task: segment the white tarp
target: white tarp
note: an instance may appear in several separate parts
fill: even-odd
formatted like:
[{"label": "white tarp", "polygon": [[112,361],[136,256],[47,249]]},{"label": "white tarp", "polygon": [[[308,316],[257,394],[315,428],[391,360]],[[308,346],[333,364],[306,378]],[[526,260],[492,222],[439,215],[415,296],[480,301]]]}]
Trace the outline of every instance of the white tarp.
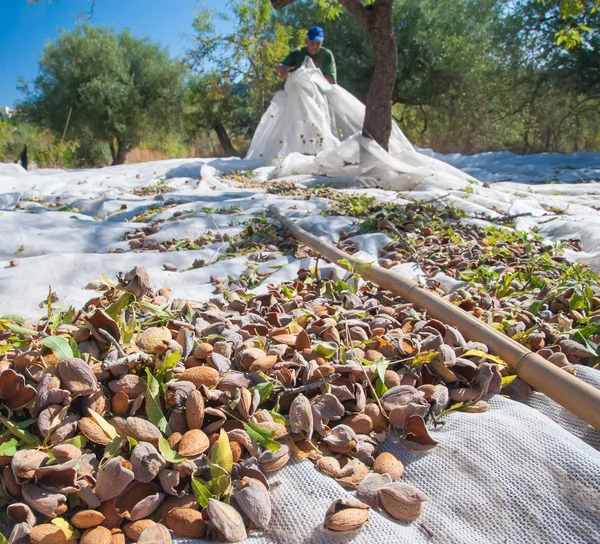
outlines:
[{"label": "white tarp", "polygon": [[[302,221],[302,226],[332,240],[352,228],[353,218],[319,216],[326,203],[324,199],[268,195],[261,188],[245,189],[221,176],[224,171],[254,169],[257,182],[273,178],[307,187],[327,183],[394,202],[437,199],[438,205],[451,204],[491,223],[500,215],[531,214],[517,219],[520,229],[540,228],[549,238],[580,237],[586,253],[573,256],[600,269],[600,184],[527,186],[519,183],[519,168],[507,166],[505,178],[513,181],[486,186],[468,180],[469,176],[407,147],[391,155],[364,138],[347,134],[345,140],[323,150],[317,155],[291,154],[275,166],[260,158],[219,160],[201,159],[175,160],[88,170],[46,170],[27,173],[9,164],[0,166],[0,314],[42,315],[39,303],[46,299],[49,284],[59,297],[59,304],[79,306],[97,294],[84,287],[103,273],[112,278],[138,264],[147,268],[156,287],[170,286],[174,297],[204,300],[214,297],[210,276],[238,276],[247,266],[247,256],[217,261],[227,244],[216,243],[196,251],[132,253],[123,236],[149,224],[131,222],[138,214],[158,205],[154,218],[167,220],[149,237],[157,240],[194,238],[207,231],[235,234],[249,218],[264,213],[266,204],[275,203],[283,211]],[[382,448],[397,453],[407,465],[404,479],[420,487],[430,497],[421,518],[413,524],[401,525],[374,511],[362,533],[353,541],[368,543],[545,543],[585,544],[600,543],[600,434],[542,395],[536,393],[525,405],[497,396],[486,414],[455,413],[446,417],[446,425],[431,434],[440,444],[426,455],[407,452],[391,437]],[[252,538],[255,543],[317,543],[349,541],[323,532],[322,523],[327,506],[336,498],[349,495],[335,481],[320,474],[309,461],[293,463],[271,476],[274,518],[267,535]],[[283,256],[259,265],[270,276],[256,291],[264,291],[267,284],[293,279],[298,270],[315,264]],[[468,156],[452,161],[482,178],[503,175],[492,158],[489,173],[479,155],[470,170]],[[387,238],[377,233],[356,238],[364,255],[374,259]],[[313,97],[316,104],[326,97],[329,112],[349,96],[342,89],[333,87]],[[133,191],[161,184],[174,189],[167,194],[138,196]],[[525,177],[539,165],[543,172],[543,157],[533,156],[520,164]],[[578,375],[599,387],[598,371],[580,367]],[[243,212],[211,213],[207,208],[226,208],[238,206]],[[209,265],[193,270],[194,259],[204,259]],[[175,264],[177,273],[162,270],[165,263]],[[569,178],[571,169],[554,173]],[[373,188],[376,182],[395,191]],[[18,266],[10,267],[9,260],[19,259]]]}]

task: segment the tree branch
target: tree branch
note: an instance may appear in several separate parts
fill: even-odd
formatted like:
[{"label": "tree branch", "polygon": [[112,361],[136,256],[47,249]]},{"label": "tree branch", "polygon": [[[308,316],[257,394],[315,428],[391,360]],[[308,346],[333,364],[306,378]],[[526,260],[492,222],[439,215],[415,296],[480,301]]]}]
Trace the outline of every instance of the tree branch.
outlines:
[{"label": "tree branch", "polygon": [[272,7],[276,10],[279,10],[295,2],[295,0],[271,0]]},{"label": "tree branch", "polygon": [[[370,22],[369,12],[360,0],[339,0],[339,2],[357,21],[363,30],[367,32],[369,28]],[[378,3],[384,0],[377,0]],[[377,9],[374,4],[373,9]]]}]

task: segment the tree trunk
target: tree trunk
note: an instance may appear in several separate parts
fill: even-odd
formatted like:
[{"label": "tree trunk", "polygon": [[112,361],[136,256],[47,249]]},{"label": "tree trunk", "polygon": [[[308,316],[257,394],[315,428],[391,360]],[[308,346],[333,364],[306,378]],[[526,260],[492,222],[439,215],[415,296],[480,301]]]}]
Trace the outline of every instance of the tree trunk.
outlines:
[{"label": "tree trunk", "polygon": [[237,156],[238,154],[237,150],[234,148],[232,143],[225,128],[220,121],[216,121],[213,125],[213,129],[214,129],[216,133],[223,151],[226,156]]},{"label": "tree trunk", "polygon": [[127,143],[120,139],[117,139],[117,146],[116,153],[114,153],[114,145],[111,149],[111,153],[113,153],[113,159],[112,166],[121,165],[125,162],[127,154],[130,150],[130,146]]},{"label": "tree trunk", "polygon": [[111,154],[112,160],[114,161],[116,157],[116,150],[114,144],[114,139],[111,139],[109,143],[109,146]]},{"label": "tree trunk", "polygon": [[367,33],[373,54],[374,68],[373,78],[370,85],[366,102],[366,113],[363,125],[363,135],[373,139],[388,151],[392,125],[392,100],[398,66],[398,57],[396,37],[394,31],[392,15],[393,0],[377,0],[368,12],[369,25]]}]

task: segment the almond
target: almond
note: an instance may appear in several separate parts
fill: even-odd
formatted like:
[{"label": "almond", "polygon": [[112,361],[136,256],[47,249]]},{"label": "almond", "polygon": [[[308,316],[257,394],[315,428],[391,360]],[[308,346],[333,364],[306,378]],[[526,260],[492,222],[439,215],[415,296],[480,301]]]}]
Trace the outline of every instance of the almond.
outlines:
[{"label": "almond", "polygon": [[404,472],[404,465],[399,459],[389,452],[382,452],[375,460],[375,462],[372,468],[374,472],[381,474],[389,474],[393,480],[401,477]]},{"label": "almond", "polygon": [[178,453],[185,457],[192,457],[200,454],[204,452],[209,448],[210,444],[209,438],[207,436],[204,432],[198,429],[193,429],[184,434],[179,444]]},{"label": "almond", "polygon": [[170,435],[167,441],[170,447],[175,450],[177,449],[178,445],[181,440],[183,436],[182,434],[178,432],[174,432],[174,433]]},{"label": "almond", "polygon": [[154,525],[156,523],[149,519],[143,519],[137,521],[126,523],[123,527],[123,531],[126,536],[130,539],[136,542],[144,530]]},{"label": "almond", "polygon": [[236,442],[230,442],[230,447],[232,452],[233,462],[234,464],[238,462],[242,454],[241,445]]},{"label": "almond", "polygon": [[166,327],[150,327],[142,332],[137,342],[138,346],[144,351],[151,354],[160,354],[165,353],[172,338],[170,330]]},{"label": "almond", "polygon": [[325,525],[329,530],[342,532],[359,530],[368,520],[370,507],[355,499],[351,498],[349,499],[338,499],[331,505],[327,511],[325,519]]},{"label": "almond", "polygon": [[111,544],[126,544],[126,537],[122,530],[118,529],[114,529],[112,530],[111,531]]},{"label": "almond", "polygon": [[410,522],[415,520],[421,515],[423,508],[423,503],[428,499],[420,490],[409,484],[399,482],[395,482],[384,487],[378,491],[378,495],[379,501],[387,513],[394,518],[401,521]]},{"label": "almond", "polygon": [[213,368],[208,366],[198,366],[186,370],[178,375],[178,380],[191,381],[197,388],[204,385],[210,388],[216,385],[219,380],[219,372]]},{"label": "almond", "polygon": [[333,478],[338,478],[340,471],[340,464],[338,460],[334,457],[327,456],[323,456],[317,460],[316,464],[319,469],[325,474]]},{"label": "almond", "polygon": [[272,368],[277,362],[278,358],[277,355],[268,355],[256,360],[251,364],[249,368],[249,372],[258,372],[269,373]]},{"label": "almond", "polygon": [[426,384],[418,387],[416,388],[420,391],[424,393],[424,397],[426,400],[432,397],[436,391],[436,389],[435,385],[431,384]]},{"label": "almond", "polygon": [[370,418],[373,423],[373,432],[377,433],[384,432],[388,426],[388,422],[377,403],[372,402],[367,404],[364,410],[364,414],[370,417]]},{"label": "almond", "polygon": [[104,527],[99,526],[91,529],[87,529],[83,534],[80,539],[79,544],[112,544],[112,538],[111,531]]},{"label": "almond", "polygon": [[167,528],[163,524],[157,523],[152,526],[148,528],[142,533],[138,539],[138,543],[143,544],[171,544],[172,542],[171,536]]},{"label": "almond", "polygon": [[357,434],[369,434],[373,429],[373,422],[369,416],[363,413],[359,414],[354,414],[347,417],[342,420],[341,423],[347,425],[353,429]]},{"label": "almond", "polygon": [[127,416],[129,409],[129,397],[125,392],[119,391],[113,395],[111,403],[113,413],[117,416]]},{"label": "almond", "polygon": [[187,398],[185,404],[185,416],[189,429],[201,429],[204,420],[205,408],[205,401],[200,391],[192,391]]},{"label": "almond", "polygon": [[84,361],[78,358],[68,358],[58,363],[58,371],[63,387],[75,395],[91,395],[98,387],[98,382],[96,377],[93,372],[92,368]]},{"label": "almond", "polygon": [[212,353],[214,349],[212,345],[208,343],[200,343],[194,352],[194,357],[198,359],[205,359],[209,357]]},{"label": "almond", "polygon": [[162,504],[157,521],[165,523],[169,513],[172,509],[188,508],[196,510],[199,510],[200,507],[195,497],[191,494],[187,494],[181,497],[175,497],[173,496],[166,499]]},{"label": "almond", "polygon": [[206,530],[206,524],[202,517],[202,513],[196,510],[188,508],[173,509],[167,516],[167,527],[172,530],[176,536],[183,538],[199,538],[203,536]]},{"label": "almond", "polygon": [[47,524],[36,525],[28,533],[31,544],[62,544],[66,542],[66,537],[64,532],[57,526],[48,522]]},{"label": "almond", "polygon": [[105,516],[101,513],[95,510],[84,510],[76,513],[71,519],[71,523],[76,527],[80,529],[86,529],[98,526],[105,520]]},{"label": "almond", "polygon": [[112,440],[106,435],[102,429],[92,418],[88,417],[83,417],[78,421],[79,428],[82,434],[91,441],[97,444],[104,445],[108,445]]}]

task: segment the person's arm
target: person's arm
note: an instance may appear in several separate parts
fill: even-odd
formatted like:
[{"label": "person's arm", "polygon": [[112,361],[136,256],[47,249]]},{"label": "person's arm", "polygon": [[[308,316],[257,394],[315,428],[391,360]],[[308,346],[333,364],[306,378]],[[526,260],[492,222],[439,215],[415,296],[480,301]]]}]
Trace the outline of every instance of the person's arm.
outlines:
[{"label": "person's arm", "polygon": [[277,67],[276,70],[282,80],[285,80],[289,73],[295,66],[295,60],[296,50],[292,50],[285,58]]},{"label": "person's arm", "polygon": [[294,67],[283,65],[285,64],[279,64],[276,69],[277,72],[282,80],[286,79],[290,71]]},{"label": "person's arm", "polygon": [[333,84],[337,84],[337,74],[335,60],[332,53],[330,51],[327,57],[327,60],[322,67],[321,65],[321,70],[324,76],[329,83]]}]

